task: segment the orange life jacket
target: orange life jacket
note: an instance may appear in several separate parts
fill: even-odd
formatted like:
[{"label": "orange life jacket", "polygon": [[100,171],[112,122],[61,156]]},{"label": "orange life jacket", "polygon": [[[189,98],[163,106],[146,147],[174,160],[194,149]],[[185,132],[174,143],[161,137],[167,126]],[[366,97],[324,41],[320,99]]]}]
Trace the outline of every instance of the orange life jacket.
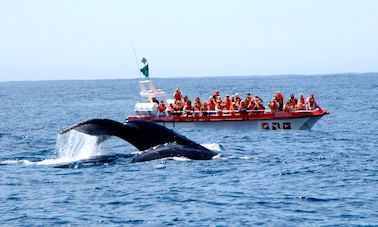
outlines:
[{"label": "orange life jacket", "polygon": [[182,99],[182,95],[180,91],[176,91],[174,94],[174,99],[177,100],[181,100]]},{"label": "orange life jacket", "polygon": [[215,103],[211,101],[209,101],[208,104],[209,110],[211,111],[215,110]]},{"label": "orange life jacket", "polygon": [[158,107],[159,112],[164,112],[166,109],[166,105],[164,103],[160,103]]}]

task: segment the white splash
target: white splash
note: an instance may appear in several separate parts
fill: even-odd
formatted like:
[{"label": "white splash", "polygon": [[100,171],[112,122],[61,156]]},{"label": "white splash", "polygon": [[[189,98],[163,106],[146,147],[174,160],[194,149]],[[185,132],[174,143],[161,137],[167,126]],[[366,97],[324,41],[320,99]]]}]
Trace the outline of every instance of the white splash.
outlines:
[{"label": "white splash", "polygon": [[88,159],[102,154],[101,147],[98,142],[99,138],[95,136],[93,136],[79,132],[75,130],[72,130],[62,135],[58,135],[56,145],[56,158],[52,159],[48,159],[37,162],[36,164],[43,165],[49,165],[67,163],[82,160]]},{"label": "white splash", "polygon": [[222,151],[223,149],[222,145],[215,143],[211,143],[209,144],[201,144],[202,146],[210,150],[215,151]]}]

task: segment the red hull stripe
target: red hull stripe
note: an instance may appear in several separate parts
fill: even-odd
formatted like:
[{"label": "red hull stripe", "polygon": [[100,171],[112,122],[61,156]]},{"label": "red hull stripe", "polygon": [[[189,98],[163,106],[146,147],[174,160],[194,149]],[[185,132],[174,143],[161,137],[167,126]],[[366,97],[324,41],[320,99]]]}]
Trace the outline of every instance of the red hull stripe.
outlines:
[{"label": "red hull stripe", "polygon": [[327,110],[321,109],[310,111],[286,112],[272,112],[274,113],[266,112],[262,113],[242,114],[237,114],[225,116],[220,116],[216,115],[210,116],[140,116],[136,115],[132,116],[128,116],[127,121],[137,120],[143,120],[159,122],[202,122],[213,121],[211,122],[218,121],[241,121],[262,120],[266,120],[287,119],[298,118],[311,117],[322,116],[328,114]]}]

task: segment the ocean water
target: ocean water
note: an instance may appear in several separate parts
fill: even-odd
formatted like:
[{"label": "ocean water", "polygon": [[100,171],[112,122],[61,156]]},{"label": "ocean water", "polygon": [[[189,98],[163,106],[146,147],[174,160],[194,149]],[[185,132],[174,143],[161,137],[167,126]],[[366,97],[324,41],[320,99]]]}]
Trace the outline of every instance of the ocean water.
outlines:
[{"label": "ocean water", "polygon": [[310,131],[253,131],[193,129],[182,129],[178,131],[191,139],[219,152],[222,158],[205,161],[194,161],[182,159],[153,161],[142,163],[130,163],[130,156],[138,151],[121,139],[111,138],[98,147],[97,138],[74,132],[64,137],[58,136],[58,132],[65,127],[92,118],[107,118],[123,121],[128,114],[132,114],[134,104],[138,99],[138,80],[54,81],[26,82],[0,82],[0,225],[123,225],[160,226],[164,225],[197,226],[286,225],[290,226],[351,225],[378,225],[378,74],[343,74],[337,75],[201,78],[155,79],[155,85],[168,91],[169,96],[178,85],[191,98],[198,95],[203,99],[211,95],[214,89],[219,89],[223,95],[238,92],[243,95],[248,92],[261,97],[266,102],[276,90],[281,90],[287,97],[292,93],[315,93],[317,102],[331,113],[320,120]]}]

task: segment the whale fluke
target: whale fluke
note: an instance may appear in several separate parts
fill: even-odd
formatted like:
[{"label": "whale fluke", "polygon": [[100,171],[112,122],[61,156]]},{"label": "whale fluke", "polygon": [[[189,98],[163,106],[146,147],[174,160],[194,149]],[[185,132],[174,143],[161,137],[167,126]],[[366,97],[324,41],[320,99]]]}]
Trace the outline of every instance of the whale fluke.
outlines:
[{"label": "whale fluke", "polygon": [[74,130],[95,136],[115,136],[127,141],[138,149],[143,152],[133,159],[132,162],[138,162],[170,157],[184,157],[197,160],[207,160],[218,154],[192,141],[172,130],[153,122],[143,121],[130,121],[126,123],[122,123],[108,119],[91,119],[64,129],[59,133],[63,134],[69,132],[70,130]]}]

